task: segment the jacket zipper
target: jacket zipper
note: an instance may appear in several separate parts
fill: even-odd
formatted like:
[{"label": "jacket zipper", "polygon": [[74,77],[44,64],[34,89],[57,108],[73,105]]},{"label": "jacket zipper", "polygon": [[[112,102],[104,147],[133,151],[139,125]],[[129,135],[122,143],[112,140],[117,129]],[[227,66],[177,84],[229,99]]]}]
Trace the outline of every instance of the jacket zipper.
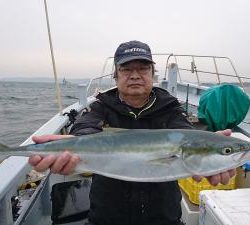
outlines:
[{"label": "jacket zipper", "polygon": [[155,97],[151,104],[147,106],[147,107],[143,109],[136,115],[134,112],[130,111],[129,114],[134,115],[132,116],[136,119],[134,120],[137,120],[141,113],[149,109],[150,108],[151,108],[154,103],[156,99]]}]

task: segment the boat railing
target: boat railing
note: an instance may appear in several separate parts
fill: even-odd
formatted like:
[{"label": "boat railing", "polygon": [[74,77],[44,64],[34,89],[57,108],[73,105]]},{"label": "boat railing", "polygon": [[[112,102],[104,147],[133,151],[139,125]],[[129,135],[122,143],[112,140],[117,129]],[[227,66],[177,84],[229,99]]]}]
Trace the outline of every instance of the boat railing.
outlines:
[{"label": "boat railing", "polygon": [[[206,83],[220,84],[223,82],[231,82],[236,83],[244,89],[244,83],[250,82],[250,77],[239,75],[233,62],[229,57],[219,56],[192,55],[174,54],[170,54],[167,59],[165,71],[164,75],[164,79],[166,79],[171,62],[177,63],[178,67],[178,76],[180,83],[184,80],[182,76],[183,72],[188,72],[190,77],[190,73],[196,75],[191,77],[195,79],[195,83],[200,86]],[[187,64],[181,63],[179,62],[184,59]]]},{"label": "boat railing", "polygon": [[[244,76],[239,74],[233,62],[229,57],[221,56],[192,55],[186,54],[162,53],[153,53],[153,58],[156,63],[155,73],[157,79],[167,80],[167,78],[171,64],[174,63],[178,65],[178,71],[177,69],[178,79],[178,83],[191,83],[196,84],[199,86],[208,86],[216,84],[227,83],[234,83],[240,86],[245,90],[245,86],[250,84],[250,77]],[[93,94],[96,90],[102,90],[106,88],[110,88],[115,86],[115,82],[113,77],[114,69],[113,57],[109,57],[105,60],[101,75],[102,76],[92,79],[88,89],[89,95]]]},{"label": "boat railing", "polygon": [[98,77],[91,79],[87,88],[87,95],[88,97],[91,96],[98,94],[98,92],[102,91],[103,90],[107,90],[116,86],[114,77],[113,76],[113,72],[110,73],[99,77]]}]

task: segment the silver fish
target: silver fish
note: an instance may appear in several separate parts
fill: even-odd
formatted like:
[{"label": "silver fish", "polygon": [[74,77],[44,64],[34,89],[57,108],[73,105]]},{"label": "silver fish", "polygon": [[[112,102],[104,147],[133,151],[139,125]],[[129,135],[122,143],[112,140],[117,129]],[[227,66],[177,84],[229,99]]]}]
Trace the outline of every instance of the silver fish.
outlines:
[{"label": "silver fish", "polygon": [[90,172],[121,180],[143,182],[157,182],[170,181],[194,175],[200,175],[207,176],[240,166],[250,160],[250,142],[235,138],[225,136],[211,132],[196,130],[172,129],[160,129],[156,130],[141,129],[123,130],[115,132],[104,132],[65,139],[39,144],[34,144],[13,149],[0,145],[0,160],[10,156],[29,156],[33,154],[39,154],[44,155],[53,154],[57,154],[65,149],[78,154],[81,159],[75,170],[76,173]]}]

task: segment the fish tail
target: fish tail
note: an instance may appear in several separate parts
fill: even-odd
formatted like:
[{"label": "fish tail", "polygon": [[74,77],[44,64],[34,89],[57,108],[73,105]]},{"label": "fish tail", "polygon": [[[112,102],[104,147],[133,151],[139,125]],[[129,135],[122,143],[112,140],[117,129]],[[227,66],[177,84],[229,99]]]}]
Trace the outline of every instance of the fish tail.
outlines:
[{"label": "fish tail", "polygon": [[9,155],[8,153],[12,150],[11,149],[10,147],[5,145],[1,143],[0,144],[0,161],[2,161],[10,156]]},{"label": "fish tail", "polygon": [[1,143],[0,144],[0,153],[8,151],[10,151],[11,148]]}]

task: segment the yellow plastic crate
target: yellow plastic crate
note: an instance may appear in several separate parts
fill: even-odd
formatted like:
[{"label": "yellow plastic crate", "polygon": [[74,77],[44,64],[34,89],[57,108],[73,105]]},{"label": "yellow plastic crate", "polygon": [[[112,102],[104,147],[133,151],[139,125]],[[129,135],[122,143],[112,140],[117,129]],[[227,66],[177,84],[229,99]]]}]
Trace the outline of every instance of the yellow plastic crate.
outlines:
[{"label": "yellow plastic crate", "polygon": [[199,203],[199,195],[200,191],[205,190],[228,190],[235,189],[235,177],[231,178],[228,184],[226,185],[218,184],[217,186],[213,186],[208,182],[206,178],[203,178],[201,182],[197,182],[191,177],[187,178],[178,180],[179,185],[183,191],[187,194],[188,197],[191,202],[198,205]]}]

